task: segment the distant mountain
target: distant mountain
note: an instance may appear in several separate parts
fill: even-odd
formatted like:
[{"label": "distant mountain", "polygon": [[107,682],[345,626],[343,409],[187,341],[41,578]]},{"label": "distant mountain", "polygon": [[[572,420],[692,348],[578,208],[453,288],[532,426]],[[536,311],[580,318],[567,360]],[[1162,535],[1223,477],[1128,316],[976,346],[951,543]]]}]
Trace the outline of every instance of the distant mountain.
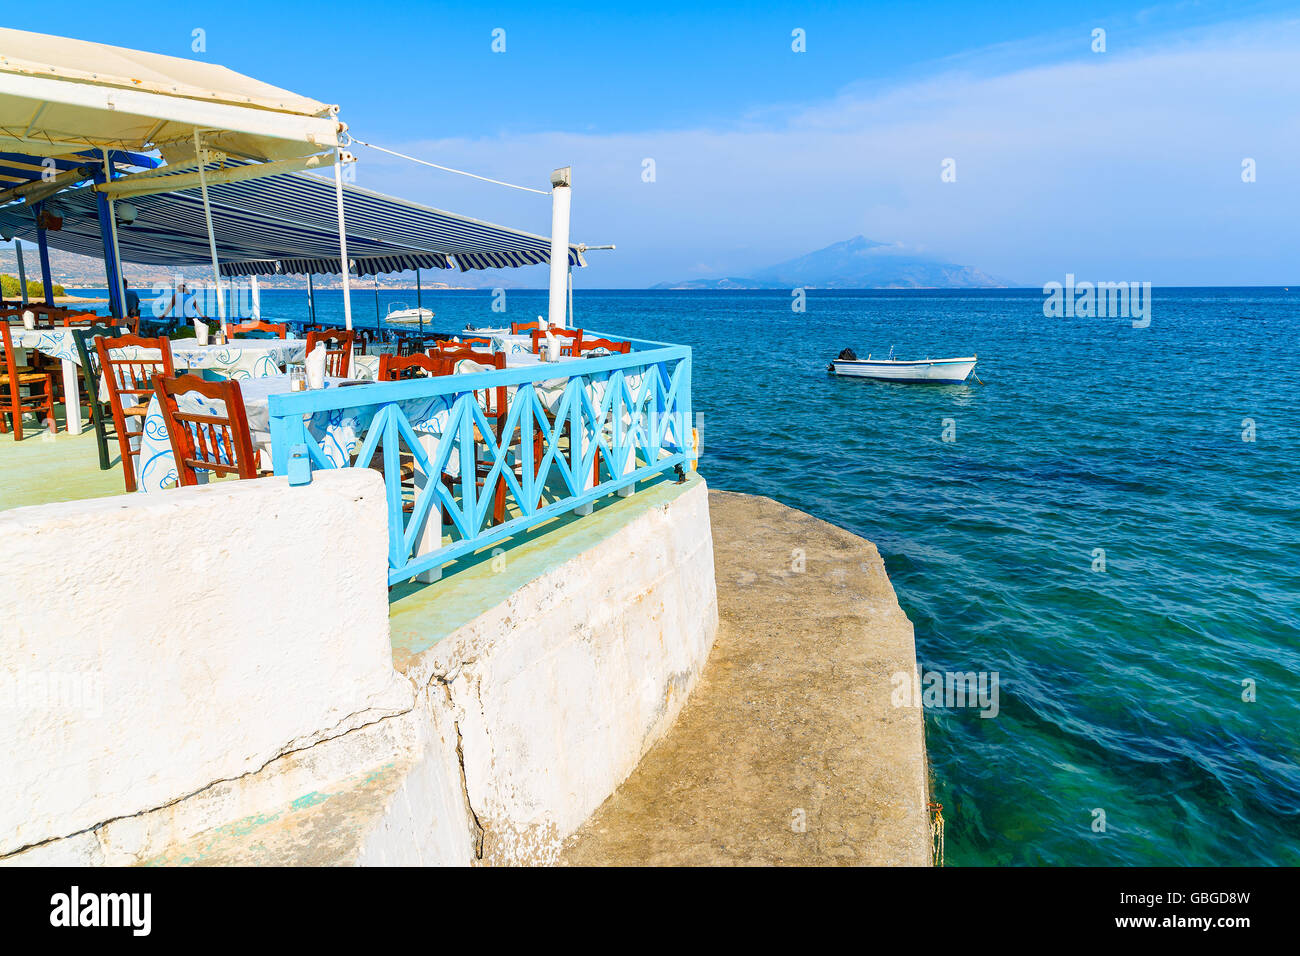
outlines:
[{"label": "distant mountain", "polygon": [[857,236],[796,258],[757,271],[747,278],[700,279],[654,285],[653,289],[788,289],[797,287],[829,289],[987,288],[1013,286],[1011,282],[986,274],[974,268],[909,254],[896,245],[879,242]]}]

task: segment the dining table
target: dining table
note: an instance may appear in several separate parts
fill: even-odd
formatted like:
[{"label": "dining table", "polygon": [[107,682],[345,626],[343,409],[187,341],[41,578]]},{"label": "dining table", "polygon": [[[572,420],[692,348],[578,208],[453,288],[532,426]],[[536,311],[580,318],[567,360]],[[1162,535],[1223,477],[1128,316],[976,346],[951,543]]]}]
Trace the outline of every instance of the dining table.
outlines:
[{"label": "dining table", "polygon": [[[383,408],[366,400],[370,380],[360,377],[354,363],[347,379],[327,378],[325,388],[355,388],[356,404],[313,413],[306,421],[308,433],[334,468],[351,466],[374,418]],[[169,436],[156,395],[150,400],[138,451],[138,491],[155,492],[177,485],[177,470]],[[269,395],[292,391],[290,376],[276,373],[239,381],[252,444],[265,468],[271,464]],[[396,403],[427,453],[433,456],[449,420],[454,394],[417,397]],[[584,360],[567,358],[555,363],[545,363],[532,352],[507,356],[507,368],[554,364],[560,377],[537,382],[533,386],[542,406],[553,413],[557,411],[571,375]],[[226,416],[221,404],[196,393],[182,393],[177,400],[185,411]],[[606,381],[598,380],[587,383],[588,393],[594,408],[599,408],[605,393]],[[465,359],[458,363],[454,375],[488,371],[490,367]],[[450,455],[444,470],[453,479],[459,475],[459,455]],[[634,397],[640,389],[641,375],[628,377],[628,384]],[[519,387],[509,386],[507,402],[512,401]],[[352,356],[353,362],[358,358],[378,358],[378,356]],[[626,424],[631,420],[626,410],[622,416]]]},{"label": "dining table", "polygon": [[[356,379],[326,378],[324,387],[332,389],[351,388],[356,389],[357,405],[313,413],[306,421],[308,433],[319,445],[326,458],[337,468],[350,465],[374,418],[383,407],[366,402],[366,382]],[[178,473],[169,435],[156,394],[151,398],[145,418],[137,456],[138,491],[147,493],[177,486]],[[269,397],[273,394],[286,393],[293,391],[290,375],[276,374],[240,381],[240,388],[252,444],[260,459],[260,467],[269,468],[271,460]],[[444,396],[418,398],[397,403],[418,436],[436,439],[442,435],[450,414],[450,400]],[[187,412],[225,417],[227,413],[221,403],[192,392],[178,395],[178,405]],[[446,470],[454,477],[458,472],[458,461],[450,461]]]},{"label": "dining table", "polygon": [[[79,354],[70,328],[62,327],[39,329],[28,329],[21,325],[11,325],[10,333],[15,349],[34,350],[60,361],[65,395],[77,395],[80,370]],[[80,434],[83,428],[80,403],[68,402],[65,407],[65,426],[69,434]],[[20,362],[26,361],[19,355]]]},{"label": "dining table", "polygon": [[[175,369],[189,371],[210,370],[226,378],[241,380],[280,374],[283,365],[303,362],[306,352],[306,341],[302,339],[239,339],[223,344],[211,343],[202,346],[194,339],[172,339],[171,347]],[[20,326],[11,326],[11,334],[15,348],[36,350],[61,362],[65,395],[77,395],[80,357],[70,328],[30,329]],[[80,404],[68,401],[65,405],[65,421],[68,434],[80,434],[83,429]],[[129,347],[113,349],[115,353],[124,356],[156,356],[158,351]],[[101,396],[107,395],[101,379]]]}]

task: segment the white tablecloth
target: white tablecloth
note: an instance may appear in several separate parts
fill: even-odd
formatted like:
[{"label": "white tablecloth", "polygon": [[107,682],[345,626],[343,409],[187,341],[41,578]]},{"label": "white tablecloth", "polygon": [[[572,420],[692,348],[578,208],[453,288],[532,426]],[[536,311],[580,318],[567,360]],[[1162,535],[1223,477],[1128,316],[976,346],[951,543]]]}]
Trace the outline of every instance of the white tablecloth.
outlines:
[{"label": "white tablecloth", "polygon": [[15,348],[23,348],[34,349],[56,359],[70,361],[79,364],[79,357],[74,339],[69,328],[61,328],[41,330],[28,330],[21,326],[11,326],[10,333]]},{"label": "white tablecloth", "polygon": [[[308,433],[320,443],[328,459],[339,468],[350,464],[379,407],[365,404],[366,386],[352,386],[356,391],[360,407],[339,409],[314,414],[308,423]],[[177,485],[177,470],[169,435],[156,396],[151,400],[138,453],[138,491],[155,492]],[[240,385],[253,446],[262,456],[261,467],[269,467],[271,448],[269,426],[269,395],[290,392],[289,376],[275,375],[242,381]],[[441,397],[399,403],[416,433],[422,435],[441,436],[449,414],[449,402]],[[178,400],[186,412],[209,413],[223,416],[227,413],[221,404],[190,392]],[[327,388],[339,388],[344,379],[327,379]],[[453,461],[446,470],[451,474],[458,474],[459,461]]]},{"label": "white tablecloth", "polygon": [[[355,390],[359,405],[312,414],[307,431],[320,445],[326,458],[337,467],[350,466],[380,406],[366,405],[366,386],[349,386]],[[156,396],[150,402],[139,450],[137,473],[139,491],[148,493],[176,485],[177,473],[169,437]],[[288,375],[269,375],[240,382],[253,447],[262,454],[262,467],[270,467],[269,395],[290,391]],[[451,397],[443,395],[404,401],[398,404],[417,435],[434,439],[423,446],[431,456],[436,454],[437,442],[446,427],[450,412]],[[536,383],[536,389],[543,406],[556,412],[568,381],[567,377]],[[192,393],[181,398],[184,410],[226,415],[220,405]],[[607,385],[603,380],[589,383],[588,394],[594,408],[599,409]],[[538,357],[531,354],[508,357],[507,367],[519,367],[540,364]],[[444,470],[454,478],[459,474],[459,454],[450,455]],[[584,360],[566,360],[554,363],[557,371],[572,372],[578,369],[565,367]],[[466,360],[457,369],[458,374],[485,370]],[[628,377],[628,385],[635,397],[640,389],[641,375]],[[338,388],[343,379],[329,379],[327,387]],[[512,401],[517,387],[510,387],[508,401]],[[625,424],[631,416],[623,414]]]}]

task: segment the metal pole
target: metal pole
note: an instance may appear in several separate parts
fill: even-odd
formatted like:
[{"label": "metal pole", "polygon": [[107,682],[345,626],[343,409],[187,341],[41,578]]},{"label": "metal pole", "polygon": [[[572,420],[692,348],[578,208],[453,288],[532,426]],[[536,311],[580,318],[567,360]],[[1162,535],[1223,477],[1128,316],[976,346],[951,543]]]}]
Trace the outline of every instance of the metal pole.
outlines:
[{"label": "metal pole", "polygon": [[[568,321],[569,327],[575,327],[574,319],[573,298],[572,267],[568,266],[567,286],[568,298]],[[566,255],[566,264],[567,262],[567,253]]]},{"label": "metal pole", "polygon": [[312,273],[307,273],[307,288],[308,308],[309,318],[312,325],[316,324],[316,316],[314,304],[314,290]]},{"label": "metal pole", "polygon": [[259,280],[257,275],[252,275],[250,283],[252,318],[255,320],[261,320],[260,293],[260,289]]},{"label": "metal pole", "polygon": [[415,271],[417,290],[417,313],[421,335],[423,332],[424,323],[423,321],[422,298],[420,269],[418,267]]},{"label": "metal pole", "polygon": [[[110,195],[107,200],[108,217],[112,241],[113,271],[116,286],[118,310],[114,313],[117,318],[124,318],[126,314],[125,285],[122,270],[116,225],[116,219],[114,202]],[[113,170],[107,149],[101,149],[104,165],[104,181],[107,183],[112,181]]]},{"label": "metal pole", "polygon": [[196,127],[193,134],[196,156],[198,163],[200,187],[207,229],[208,240],[217,296],[218,318],[225,332],[225,308],[220,279],[220,270],[215,241],[209,198],[207,188],[204,157],[202,152],[200,132]]},{"label": "metal pole", "polygon": [[[43,292],[46,305],[53,305],[53,289],[46,230],[38,225],[37,232],[38,251],[43,283]],[[43,210],[43,205],[38,205],[35,210],[38,224],[40,220],[40,215]]]},{"label": "metal pole", "polygon": [[14,239],[17,259],[17,264],[20,292],[21,303],[24,307],[29,304],[28,297],[26,275],[21,242],[20,240]]},{"label": "metal pole", "polygon": [[566,299],[566,279],[568,263],[568,246],[571,193],[571,167],[565,167],[553,171],[551,177],[553,206],[550,257],[549,286],[549,325],[561,328],[565,327]]},{"label": "metal pole", "polygon": [[345,328],[350,331],[353,327],[350,295],[350,281],[342,180],[343,149],[336,149],[334,172],[338,225],[341,270],[344,296]]}]

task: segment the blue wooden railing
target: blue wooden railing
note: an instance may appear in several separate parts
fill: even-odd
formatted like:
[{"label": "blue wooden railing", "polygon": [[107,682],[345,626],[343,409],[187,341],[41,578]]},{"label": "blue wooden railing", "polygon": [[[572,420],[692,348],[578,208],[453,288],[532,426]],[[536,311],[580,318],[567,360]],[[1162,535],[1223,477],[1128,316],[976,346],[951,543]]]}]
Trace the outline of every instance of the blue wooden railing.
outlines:
[{"label": "blue wooden railing", "polygon": [[[636,340],[631,353],[500,370],[272,395],[269,400],[273,464],[276,475],[311,468],[382,466],[387,495],[390,585],[421,575],[430,580],[443,565],[571,510],[582,514],[597,499],[616,491],[629,494],[636,481],[688,467],[693,457],[690,348]],[[496,418],[488,419],[475,392],[506,386],[508,415],[498,437]],[[493,513],[498,480],[505,481],[506,515],[498,524]],[[450,516],[450,541],[443,541],[442,512]],[[450,469],[459,475],[445,484],[442,475]],[[460,476],[479,476],[481,486]],[[339,442],[340,424],[348,439]]]}]

